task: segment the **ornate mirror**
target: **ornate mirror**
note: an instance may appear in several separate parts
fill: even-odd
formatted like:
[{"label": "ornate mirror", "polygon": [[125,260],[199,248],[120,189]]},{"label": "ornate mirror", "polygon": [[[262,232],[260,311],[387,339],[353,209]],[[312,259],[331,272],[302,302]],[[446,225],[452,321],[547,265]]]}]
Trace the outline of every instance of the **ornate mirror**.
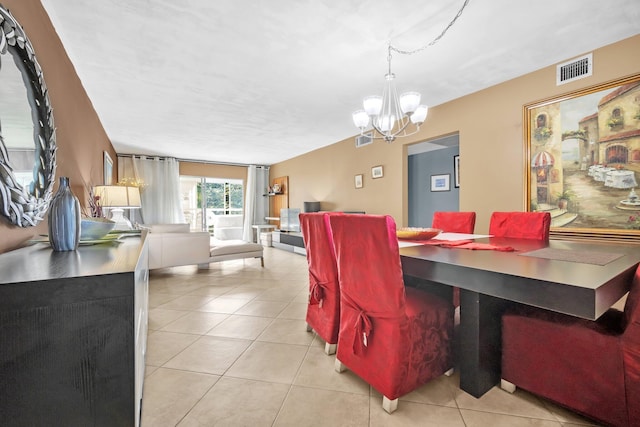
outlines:
[{"label": "ornate mirror", "polygon": [[56,149],[54,120],[46,86],[32,46],[21,27],[9,12],[0,3],[0,215],[14,225],[22,227],[34,226],[44,219],[51,200],[56,166],[55,155]]}]

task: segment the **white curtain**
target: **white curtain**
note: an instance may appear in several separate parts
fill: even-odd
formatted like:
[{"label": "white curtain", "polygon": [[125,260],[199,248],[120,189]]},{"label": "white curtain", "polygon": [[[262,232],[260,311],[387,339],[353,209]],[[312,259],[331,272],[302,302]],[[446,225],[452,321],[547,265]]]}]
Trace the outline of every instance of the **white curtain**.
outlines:
[{"label": "white curtain", "polygon": [[180,193],[179,162],[173,158],[165,158],[140,156],[139,158],[132,156],[131,162],[131,168],[122,168],[124,178],[132,178],[143,181],[144,186],[141,192],[141,207],[142,222],[146,224],[167,223],[185,223],[184,213],[181,206]]},{"label": "white curtain", "polygon": [[253,241],[253,232],[252,225],[265,224],[266,222],[265,218],[269,212],[269,204],[268,197],[265,197],[267,190],[269,179],[269,167],[250,165],[248,168],[245,196],[243,235],[243,240],[248,241]]}]

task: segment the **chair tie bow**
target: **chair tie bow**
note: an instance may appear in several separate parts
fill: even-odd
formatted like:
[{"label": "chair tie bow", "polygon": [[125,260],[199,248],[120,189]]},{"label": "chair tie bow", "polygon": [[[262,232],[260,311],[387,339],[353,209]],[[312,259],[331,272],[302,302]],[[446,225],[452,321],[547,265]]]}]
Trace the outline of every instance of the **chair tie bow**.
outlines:
[{"label": "chair tie bow", "polygon": [[325,281],[319,281],[316,276],[312,272],[310,274],[313,280],[310,290],[309,299],[309,305],[319,305],[319,308],[322,308],[326,290],[331,282]]},{"label": "chair tie bow", "polygon": [[400,309],[396,313],[384,312],[368,312],[359,307],[352,298],[345,294],[344,289],[341,289],[341,300],[343,304],[357,312],[356,320],[353,326],[355,330],[353,344],[353,352],[357,355],[363,353],[370,341],[370,337],[373,330],[373,324],[371,318],[386,319],[395,319],[400,318],[405,315],[404,309]]}]

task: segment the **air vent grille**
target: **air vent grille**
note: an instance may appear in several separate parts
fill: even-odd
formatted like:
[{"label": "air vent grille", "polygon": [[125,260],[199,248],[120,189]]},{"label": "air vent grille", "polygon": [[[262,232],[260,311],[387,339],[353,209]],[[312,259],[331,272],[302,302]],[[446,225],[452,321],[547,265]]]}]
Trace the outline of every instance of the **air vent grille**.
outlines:
[{"label": "air vent grille", "polygon": [[556,74],[557,78],[557,85],[563,84],[590,76],[592,75],[593,67],[593,60],[592,53],[590,53],[581,57],[573,59],[567,62],[557,65],[557,70]]},{"label": "air vent grille", "polygon": [[371,144],[373,141],[373,136],[371,132],[366,134],[357,136],[355,138],[355,145],[358,149],[359,148],[363,146]]}]

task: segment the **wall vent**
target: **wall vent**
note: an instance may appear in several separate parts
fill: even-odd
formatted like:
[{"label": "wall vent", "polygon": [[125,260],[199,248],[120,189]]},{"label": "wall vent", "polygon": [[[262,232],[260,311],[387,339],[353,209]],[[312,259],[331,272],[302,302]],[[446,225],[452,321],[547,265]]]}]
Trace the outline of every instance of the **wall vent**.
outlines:
[{"label": "wall vent", "polygon": [[561,85],[573,81],[587,77],[592,75],[593,69],[593,60],[592,53],[590,53],[581,57],[573,59],[567,62],[563,63],[557,65],[556,75],[557,85]]},{"label": "wall vent", "polygon": [[366,134],[357,136],[355,138],[355,146],[358,148],[367,145],[371,144],[373,141],[373,136],[372,132]]}]

